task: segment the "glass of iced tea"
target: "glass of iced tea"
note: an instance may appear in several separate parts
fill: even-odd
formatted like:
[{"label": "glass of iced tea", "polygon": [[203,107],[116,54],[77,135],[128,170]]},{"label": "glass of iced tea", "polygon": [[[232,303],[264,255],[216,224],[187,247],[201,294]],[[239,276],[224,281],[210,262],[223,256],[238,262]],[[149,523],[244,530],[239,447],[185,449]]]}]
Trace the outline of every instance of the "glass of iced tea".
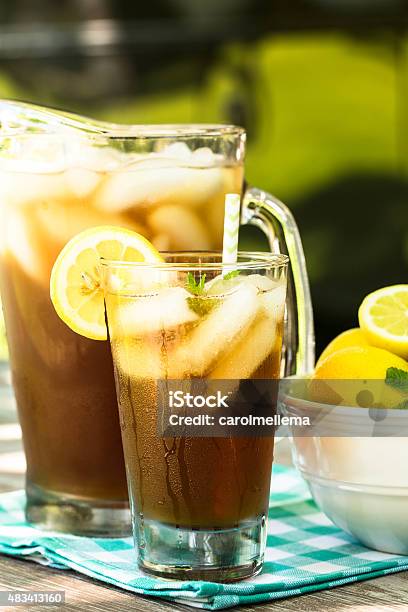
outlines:
[{"label": "glass of iced tea", "polygon": [[[236,389],[244,382],[251,381],[268,386],[279,378],[286,289],[287,256],[262,253],[240,253],[236,264],[223,264],[219,252],[166,253],[164,263],[149,264],[102,261],[106,310],[114,367],[135,541],[141,567],[152,574],[164,577],[229,581],[245,578],[260,571],[263,560],[274,442],[273,429],[267,435],[241,430],[236,436],[231,430],[212,436],[208,430],[187,428],[173,436],[160,430],[162,389],[175,389],[187,381],[201,393],[205,384],[211,384],[212,390],[230,384]],[[251,395],[246,395],[246,413],[251,413]],[[234,394],[227,410],[234,416]]]}]

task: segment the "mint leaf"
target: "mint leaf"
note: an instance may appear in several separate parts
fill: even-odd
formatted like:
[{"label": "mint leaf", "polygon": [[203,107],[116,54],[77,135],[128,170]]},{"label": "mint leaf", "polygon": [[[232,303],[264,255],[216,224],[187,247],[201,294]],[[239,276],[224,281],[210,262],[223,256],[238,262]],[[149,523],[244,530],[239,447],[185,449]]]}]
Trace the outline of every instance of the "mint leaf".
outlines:
[{"label": "mint leaf", "polygon": [[201,274],[197,281],[193,273],[189,272],[187,275],[186,285],[188,290],[194,297],[187,298],[187,302],[190,309],[191,310],[200,316],[205,316],[216,306],[220,303],[220,300],[205,294],[205,284],[206,274]]},{"label": "mint leaf", "polygon": [[219,304],[220,300],[214,298],[202,296],[200,297],[193,297],[187,298],[187,302],[190,309],[191,310],[200,316],[204,316],[210,313],[213,309],[213,308]]},{"label": "mint leaf", "polygon": [[385,383],[393,388],[403,392],[408,392],[408,372],[398,368],[391,367],[387,369]]},{"label": "mint leaf", "polygon": [[205,284],[206,274],[203,274],[200,278],[198,285],[198,289],[200,294],[202,294],[204,291]]},{"label": "mint leaf", "polygon": [[188,272],[186,282],[187,290],[194,295],[202,295],[204,292],[206,274],[200,275],[199,279],[197,282],[194,275],[192,272]]},{"label": "mint leaf", "polygon": [[223,277],[224,280],[229,280],[234,278],[240,274],[241,273],[237,270],[233,271],[231,271],[225,275]]}]

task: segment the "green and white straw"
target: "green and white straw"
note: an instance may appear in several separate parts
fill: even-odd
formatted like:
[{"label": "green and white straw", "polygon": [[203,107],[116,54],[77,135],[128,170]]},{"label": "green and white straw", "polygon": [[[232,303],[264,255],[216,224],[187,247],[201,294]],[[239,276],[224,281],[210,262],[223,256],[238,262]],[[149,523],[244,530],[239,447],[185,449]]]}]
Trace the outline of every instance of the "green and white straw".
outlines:
[{"label": "green and white straw", "polygon": [[236,263],[237,261],[239,228],[240,220],[240,194],[228,193],[225,197],[224,231],[223,238],[223,264]]}]

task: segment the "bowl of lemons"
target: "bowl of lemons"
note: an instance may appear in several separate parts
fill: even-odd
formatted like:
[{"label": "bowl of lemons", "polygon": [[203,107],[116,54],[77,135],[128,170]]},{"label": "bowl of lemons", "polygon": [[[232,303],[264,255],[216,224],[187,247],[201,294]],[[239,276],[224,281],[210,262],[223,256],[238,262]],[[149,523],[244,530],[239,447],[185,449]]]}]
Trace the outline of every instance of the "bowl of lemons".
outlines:
[{"label": "bowl of lemons", "polygon": [[344,332],[334,339],[321,354],[312,373],[307,378],[291,380],[289,384],[284,384],[281,396],[281,408],[285,415],[309,416],[309,424],[291,426],[292,443],[294,462],[307,482],[316,503],[334,523],[371,548],[397,554],[408,554],[408,285],[397,285],[378,290],[366,297],[359,308],[359,327]]}]

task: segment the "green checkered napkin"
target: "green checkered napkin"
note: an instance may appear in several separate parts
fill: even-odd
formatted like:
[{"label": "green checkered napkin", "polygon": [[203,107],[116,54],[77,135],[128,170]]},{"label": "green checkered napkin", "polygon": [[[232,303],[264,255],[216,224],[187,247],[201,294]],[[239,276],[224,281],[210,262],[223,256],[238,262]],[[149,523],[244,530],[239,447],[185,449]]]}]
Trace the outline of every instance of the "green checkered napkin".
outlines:
[{"label": "green checkered napkin", "polygon": [[229,585],[197,581],[183,582],[159,580],[147,576],[137,569],[132,539],[93,539],[40,531],[27,524],[24,518],[24,495],[21,491],[0,495],[0,553],[23,557],[61,569],[72,569],[106,583],[140,594],[165,598],[172,601],[213,610],[302,594],[408,569],[408,558],[374,551],[361,546],[350,536],[337,528],[317,509],[300,477],[293,469],[274,465],[272,493],[270,506],[266,558],[263,572],[255,578]]}]

